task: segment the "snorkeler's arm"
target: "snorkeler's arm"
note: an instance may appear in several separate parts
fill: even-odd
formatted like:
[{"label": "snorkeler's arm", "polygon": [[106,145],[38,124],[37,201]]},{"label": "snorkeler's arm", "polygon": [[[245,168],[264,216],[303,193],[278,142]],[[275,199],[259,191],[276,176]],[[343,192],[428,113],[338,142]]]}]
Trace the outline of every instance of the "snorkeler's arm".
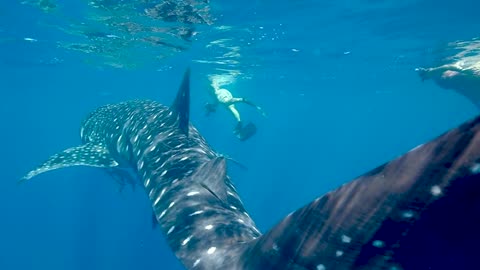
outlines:
[{"label": "snorkeler's arm", "polygon": [[451,64],[447,64],[440,66],[427,69],[431,72],[444,72],[449,70],[453,71],[457,71],[459,72],[463,70],[463,69],[460,63],[458,62],[456,63]]},{"label": "snorkeler's arm", "polygon": [[463,72],[461,65],[457,63],[453,63],[455,64],[447,64],[440,66],[429,68],[416,68],[415,70],[420,76],[422,80],[422,81],[433,78],[441,76],[444,72],[448,71],[452,71]]}]

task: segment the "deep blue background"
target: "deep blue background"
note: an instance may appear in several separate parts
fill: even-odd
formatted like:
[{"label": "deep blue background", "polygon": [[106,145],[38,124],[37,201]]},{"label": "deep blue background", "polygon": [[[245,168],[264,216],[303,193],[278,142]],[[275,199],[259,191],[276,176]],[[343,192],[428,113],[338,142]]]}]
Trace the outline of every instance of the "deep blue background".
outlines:
[{"label": "deep blue background", "polygon": [[[212,11],[218,19],[214,26],[203,28],[191,50],[159,63],[155,69],[151,66],[133,70],[98,69],[83,62],[83,55],[67,53],[55,47],[55,41],[68,38],[37,23],[47,16],[34,8],[9,1],[0,1],[0,141],[1,145],[0,212],[0,269],[182,269],[166,245],[159,230],[151,230],[150,205],[142,189],[127,188],[120,194],[114,181],[95,168],[71,168],[40,175],[24,185],[17,185],[17,179],[52,154],[79,143],[79,125],[88,112],[101,105],[135,98],[150,98],[168,104],[172,101],[185,68],[192,66],[192,121],[215,149],[247,165],[248,172],[230,164],[229,171],[247,208],[261,230],[266,231],[288,213],[328,191],[475,116],[479,110],[460,95],[439,88],[430,82],[422,83],[413,71],[415,67],[434,64],[446,42],[476,37],[480,28],[479,5],[474,0],[440,1],[361,1],[251,1],[223,2],[213,0]],[[234,123],[230,115],[223,109],[208,119],[203,115],[202,106],[208,99],[208,75],[216,73],[217,64],[204,64],[194,60],[211,60],[224,52],[206,48],[207,44],[219,38],[229,38],[242,52],[237,69],[244,73],[229,89],[235,94],[247,97],[262,105],[270,116],[265,120],[249,107],[240,107],[245,119],[254,121],[259,128],[258,134],[249,141],[239,143],[231,133]],[[41,64],[54,57],[65,60],[57,65]],[[233,26],[228,32],[214,30],[219,25]],[[37,38],[39,42],[24,42],[23,37]]]}]

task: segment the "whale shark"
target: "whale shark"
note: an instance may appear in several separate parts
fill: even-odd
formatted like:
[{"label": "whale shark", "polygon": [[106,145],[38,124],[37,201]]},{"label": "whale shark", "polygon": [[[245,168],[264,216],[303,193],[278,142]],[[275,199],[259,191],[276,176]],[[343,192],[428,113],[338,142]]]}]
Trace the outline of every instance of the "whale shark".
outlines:
[{"label": "whale shark", "polygon": [[138,178],[150,201],[157,222],[170,247],[186,269],[210,269],[254,270],[267,269],[294,270],[363,269],[375,270],[428,269],[470,269],[479,262],[477,252],[480,241],[480,117],[473,119],[321,196],[288,215],[265,233],[261,233],[246,210],[232,180],[228,175],[226,158],[215,151],[189,120],[190,108],[190,68],[185,73],[173,105],[167,106],[152,100],[132,100],[100,107],[91,113],[81,125],[81,144],[54,155],[24,176],[20,181],[26,181],[45,172],[73,166],[91,166],[111,170],[130,168]]}]

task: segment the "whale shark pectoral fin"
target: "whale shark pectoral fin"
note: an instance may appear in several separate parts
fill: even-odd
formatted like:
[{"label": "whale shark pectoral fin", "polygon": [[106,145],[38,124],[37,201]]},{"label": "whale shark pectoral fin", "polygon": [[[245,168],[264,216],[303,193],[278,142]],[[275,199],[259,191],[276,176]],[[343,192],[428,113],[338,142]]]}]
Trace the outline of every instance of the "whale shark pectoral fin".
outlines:
[{"label": "whale shark pectoral fin", "polygon": [[225,187],[225,180],[227,176],[226,171],[226,159],[222,157],[218,157],[213,159],[206,163],[198,169],[192,176],[195,182],[198,182],[202,187],[206,189],[221,201],[227,203],[227,191]]},{"label": "whale shark pectoral fin", "polygon": [[90,143],[70,148],[52,156],[46,161],[35,169],[31,171],[20,180],[21,182],[29,179],[37,175],[49,171],[74,166],[85,166],[109,168],[118,166],[119,165],[111,156],[107,149],[103,146]]},{"label": "whale shark pectoral fin", "polygon": [[176,99],[171,107],[172,111],[176,113],[178,118],[179,124],[179,128],[184,134],[188,136],[189,124],[190,102],[190,69],[188,68],[185,72],[182,82],[179,89],[177,93]]},{"label": "whale shark pectoral fin", "polygon": [[128,171],[128,170],[124,168],[112,167],[107,167],[106,169],[105,167],[105,172],[117,183],[119,187],[118,191],[121,193],[126,185],[130,185],[132,189],[132,191],[135,191],[135,187],[138,183],[138,181],[133,174]]},{"label": "whale shark pectoral fin", "polygon": [[[446,133],[430,142],[415,148],[400,157],[377,168],[302,207],[285,218],[266,234],[255,240],[242,255],[243,269],[287,269],[283,265],[298,264],[298,269],[384,269],[388,266],[403,266],[397,269],[410,269],[416,266],[413,257],[420,259],[418,244],[424,250],[439,250],[452,246],[450,239],[469,239],[473,237],[480,239],[478,232],[480,220],[474,212],[480,208],[480,117]],[[469,254],[470,245],[465,245],[459,254]],[[452,217],[456,218],[452,225],[444,226]],[[443,227],[442,231],[437,231],[437,227]],[[388,259],[384,254],[392,254]],[[455,226],[460,229],[448,229]],[[473,260],[478,260],[475,253]]]}]

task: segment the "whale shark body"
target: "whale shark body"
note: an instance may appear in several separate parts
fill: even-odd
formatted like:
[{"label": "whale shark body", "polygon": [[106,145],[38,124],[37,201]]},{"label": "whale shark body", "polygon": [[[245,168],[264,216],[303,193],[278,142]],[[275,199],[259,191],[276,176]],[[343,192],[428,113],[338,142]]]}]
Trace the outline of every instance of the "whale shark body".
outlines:
[{"label": "whale shark body", "polygon": [[446,269],[478,262],[475,251],[480,239],[480,176],[480,117],[468,122],[421,146],[322,196],[287,216],[265,234],[261,234],[245,209],[227,172],[225,159],[213,150],[189,121],[189,102],[190,96],[189,73],[187,69],[173,106],[168,107],[154,101],[136,100],[101,107],[88,116],[81,128],[82,144],[55,155],[25,176],[23,181],[50,170],[78,165],[99,167],[111,170],[131,169],[140,180],[150,200],[157,221],[171,249],[187,269],[222,269],[243,270],[278,269],[282,270],[377,269],[399,270],[404,269]]}]

